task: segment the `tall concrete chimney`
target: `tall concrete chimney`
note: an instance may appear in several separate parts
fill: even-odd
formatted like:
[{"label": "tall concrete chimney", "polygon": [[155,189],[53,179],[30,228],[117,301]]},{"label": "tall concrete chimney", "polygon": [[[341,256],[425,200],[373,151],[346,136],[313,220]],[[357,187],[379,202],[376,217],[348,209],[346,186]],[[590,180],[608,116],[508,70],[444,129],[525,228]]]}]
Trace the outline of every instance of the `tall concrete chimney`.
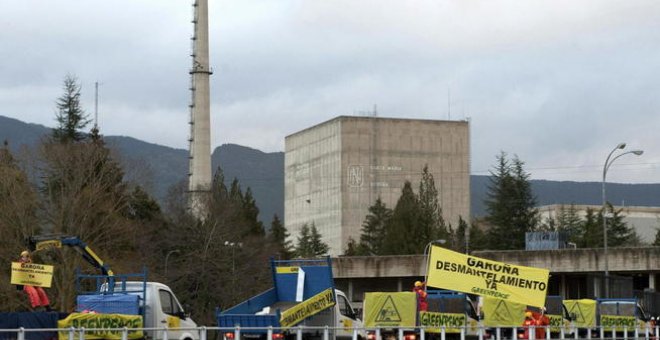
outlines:
[{"label": "tall concrete chimney", "polygon": [[212,178],[211,173],[210,116],[210,90],[209,79],[212,72],[209,65],[208,18],[208,0],[196,0],[193,4],[193,14],[194,34],[192,38],[192,67],[190,71],[191,79],[191,85],[190,124],[191,131],[189,141],[189,206],[192,214],[198,218],[203,219],[207,213],[206,203],[210,192]]}]

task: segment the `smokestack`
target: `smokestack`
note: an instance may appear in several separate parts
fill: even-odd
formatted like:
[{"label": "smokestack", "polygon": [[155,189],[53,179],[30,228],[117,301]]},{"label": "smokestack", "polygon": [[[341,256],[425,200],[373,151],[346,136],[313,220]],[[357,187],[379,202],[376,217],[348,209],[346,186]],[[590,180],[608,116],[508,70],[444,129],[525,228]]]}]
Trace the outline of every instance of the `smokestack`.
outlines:
[{"label": "smokestack", "polygon": [[192,214],[200,219],[204,219],[207,213],[206,203],[210,192],[211,184],[210,115],[210,92],[209,79],[212,72],[209,66],[208,19],[208,0],[196,0],[193,4],[193,13],[194,34],[192,38],[192,67],[190,71],[191,79],[190,89],[192,98],[190,106],[190,130],[189,147],[190,151],[189,158],[189,206]]}]

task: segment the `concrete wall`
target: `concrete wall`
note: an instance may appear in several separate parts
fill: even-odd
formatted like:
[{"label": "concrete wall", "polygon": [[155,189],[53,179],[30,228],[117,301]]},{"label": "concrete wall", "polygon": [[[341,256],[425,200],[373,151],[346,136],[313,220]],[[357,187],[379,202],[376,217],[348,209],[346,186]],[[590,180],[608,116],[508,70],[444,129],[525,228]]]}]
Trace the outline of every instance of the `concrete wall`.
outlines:
[{"label": "concrete wall", "polygon": [[341,243],[341,164],[340,121],[334,120],[310,129],[302,131],[292,136],[288,136],[285,141],[285,225],[290,235],[290,239],[295,243],[303,225],[315,225],[326,243],[336,250]]},{"label": "concrete wall", "polygon": [[[285,143],[285,225],[294,240],[303,223],[314,221],[331,248],[330,255],[342,254],[349,239],[359,240],[362,224],[370,208],[379,196],[389,208],[394,208],[399,197],[405,181],[410,181],[417,193],[423,167],[427,165],[434,178],[444,219],[454,226],[458,224],[459,217],[469,220],[470,199],[469,178],[469,132],[468,121],[441,121],[342,116],[288,136]],[[325,164],[329,165],[328,171],[315,173],[311,170]],[[314,195],[321,199],[331,201],[315,203]]]},{"label": "concrete wall", "polygon": [[[543,268],[548,268],[551,273],[599,273],[604,270],[603,249],[597,248],[589,248],[585,249],[573,249],[534,251],[477,251],[472,255],[484,258],[513,264]],[[399,256],[371,256],[341,257],[333,258],[333,274],[337,279],[352,278],[391,277],[417,277],[424,276],[425,256],[421,255],[403,255]],[[609,256],[609,267],[611,272],[622,273],[639,272],[637,273],[649,272],[653,273],[660,272],[660,247],[645,247],[643,248],[612,248],[608,250]]]},{"label": "concrete wall", "polygon": [[[488,251],[474,252],[475,256],[514,264],[547,268],[551,271],[548,294],[577,299],[586,298],[602,297],[604,292],[603,279],[603,249],[566,249],[550,251]],[[361,302],[364,292],[375,291],[410,291],[415,280],[424,280],[426,264],[424,255],[404,255],[400,256],[346,257],[333,258],[333,273],[337,287],[348,293],[351,301]],[[653,290],[657,289],[656,282],[660,273],[660,247],[648,247],[644,248],[617,248],[609,249],[609,256],[611,297],[632,297],[632,291]]]}]

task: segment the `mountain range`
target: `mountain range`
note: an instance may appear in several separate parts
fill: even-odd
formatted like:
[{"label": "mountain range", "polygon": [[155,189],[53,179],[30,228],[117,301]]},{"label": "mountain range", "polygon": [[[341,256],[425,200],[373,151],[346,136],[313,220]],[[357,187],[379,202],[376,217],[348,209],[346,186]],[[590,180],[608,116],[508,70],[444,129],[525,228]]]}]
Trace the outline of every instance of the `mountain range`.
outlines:
[{"label": "mountain range", "polygon": [[[243,190],[250,186],[260,211],[260,218],[268,227],[275,213],[283,220],[284,214],[284,152],[267,153],[248,147],[232,144],[225,144],[212,151],[212,164],[214,171],[221,164],[228,185],[234,178],[238,179]],[[141,184],[154,197],[161,202],[165,200],[169,188],[186,180],[188,168],[188,151],[145,142],[131,137],[121,136],[103,136],[106,143],[115,153],[125,169],[127,178]],[[601,182],[581,182],[538,180],[531,180],[532,190],[537,199],[539,205],[556,204],[601,204]],[[0,115],[0,141],[7,141],[12,152],[18,152],[24,148],[32,149],[36,147],[42,138],[50,134],[51,129],[42,125],[27,123]],[[637,206],[660,206],[660,184],[630,184],[608,183],[608,200],[618,205]],[[488,176],[471,175],[471,208],[472,216],[483,216],[485,212],[484,200],[487,196]]]}]

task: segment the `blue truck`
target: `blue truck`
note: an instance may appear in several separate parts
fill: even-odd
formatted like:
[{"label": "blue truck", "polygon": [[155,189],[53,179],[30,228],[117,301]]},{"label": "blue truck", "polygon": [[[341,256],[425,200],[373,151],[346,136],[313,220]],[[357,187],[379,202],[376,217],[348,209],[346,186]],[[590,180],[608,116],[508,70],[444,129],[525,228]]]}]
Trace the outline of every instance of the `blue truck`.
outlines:
[{"label": "blue truck", "polygon": [[[256,338],[265,340],[269,333],[267,329],[271,328],[272,339],[287,339],[296,337],[299,327],[304,339],[322,338],[327,325],[330,338],[351,338],[355,329],[362,329],[362,324],[344,293],[334,288],[331,262],[329,257],[316,259],[298,260],[270,260],[274,287],[264,292],[225,310],[216,309],[217,324],[224,330],[224,338],[228,340],[234,339],[238,336],[242,339]],[[359,333],[358,337],[363,338],[364,334]],[[234,331],[240,326],[240,331]]]}]

